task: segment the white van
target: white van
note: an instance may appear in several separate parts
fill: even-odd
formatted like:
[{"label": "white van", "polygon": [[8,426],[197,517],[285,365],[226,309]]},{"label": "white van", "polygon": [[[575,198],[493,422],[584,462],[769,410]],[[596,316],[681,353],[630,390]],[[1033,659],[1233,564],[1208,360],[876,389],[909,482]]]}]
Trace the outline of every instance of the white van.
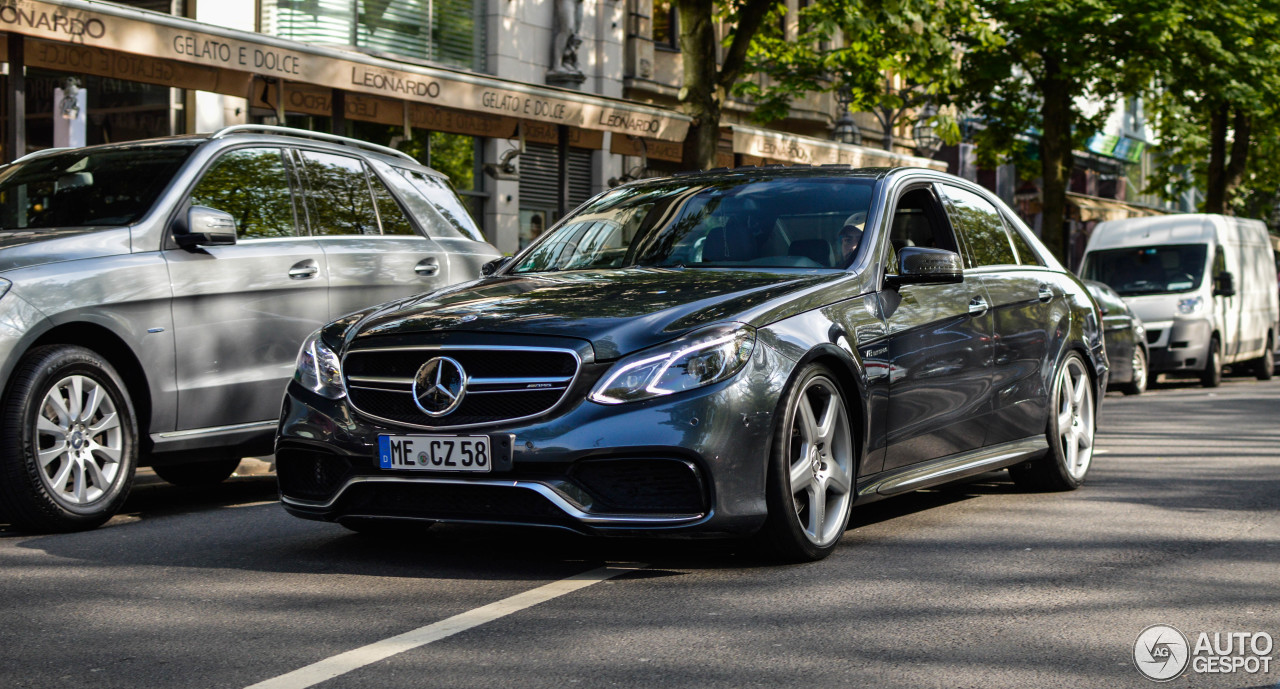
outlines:
[{"label": "white van", "polygon": [[1146,325],[1150,357],[1149,372],[1197,372],[1206,388],[1220,384],[1222,365],[1246,363],[1260,379],[1269,379],[1273,373],[1276,336],[1280,331],[1276,268],[1266,227],[1261,221],[1208,214],[1185,214],[1101,222],[1092,232],[1080,270],[1082,277],[1105,283],[1119,293]]}]

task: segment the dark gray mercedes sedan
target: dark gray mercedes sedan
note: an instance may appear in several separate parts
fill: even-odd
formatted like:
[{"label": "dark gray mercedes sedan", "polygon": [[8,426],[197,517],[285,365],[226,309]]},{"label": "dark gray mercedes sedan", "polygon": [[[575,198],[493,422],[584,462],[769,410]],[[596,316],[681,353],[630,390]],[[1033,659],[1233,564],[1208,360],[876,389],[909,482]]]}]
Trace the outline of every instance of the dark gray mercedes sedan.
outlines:
[{"label": "dark gray mercedes sedan", "polygon": [[999,199],[962,179],[926,170],[821,168],[717,170],[634,183],[603,193],[572,213],[514,259],[494,261],[483,279],[351,314],[320,329],[305,342],[283,408],[275,452],[283,505],[296,516],[338,522],[360,532],[436,522],[542,525],[602,535],[753,535],[784,560],[813,560],[829,555],[841,538],[854,505],[1007,467],[1017,484],[1042,491],[1079,487],[1089,470],[1098,408],[1108,374],[1098,306]]}]

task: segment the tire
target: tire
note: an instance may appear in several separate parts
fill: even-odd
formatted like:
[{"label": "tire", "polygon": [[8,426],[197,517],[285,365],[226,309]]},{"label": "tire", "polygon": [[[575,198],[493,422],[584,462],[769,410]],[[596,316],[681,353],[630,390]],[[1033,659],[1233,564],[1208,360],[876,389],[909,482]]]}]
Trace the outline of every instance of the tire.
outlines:
[{"label": "tire", "polygon": [[1051,449],[1040,458],[1009,467],[1009,472],[1015,483],[1021,488],[1038,491],[1065,491],[1077,489],[1084,481],[1091,463],[1096,427],[1096,407],[1092,380],[1085,361],[1079,354],[1073,352],[1066,357],[1055,374],[1046,434]]},{"label": "tire", "polygon": [[1126,395],[1139,395],[1146,391],[1148,382],[1148,371],[1147,354],[1141,346],[1135,346],[1132,362],[1132,380],[1121,387],[1121,391]]},{"label": "tire", "polygon": [[1255,361],[1255,375],[1258,380],[1265,381],[1272,379],[1275,369],[1274,344],[1269,336],[1265,351],[1262,357]]},{"label": "tire", "polygon": [[1202,386],[1206,388],[1215,388],[1220,386],[1222,379],[1222,368],[1220,351],[1221,345],[1215,337],[1211,342],[1207,357],[1206,366],[1200,378]]},{"label": "tire", "polygon": [[768,553],[787,562],[809,562],[825,558],[835,549],[847,526],[854,497],[857,453],[845,398],[834,376],[824,366],[811,364],[799,373],[785,395],[769,458],[766,488],[768,518],[759,536]]},{"label": "tire", "polygon": [[218,459],[184,463],[153,466],[153,471],[161,478],[173,485],[187,487],[197,487],[214,485],[223,481],[232,475],[242,460],[238,457],[224,457]]},{"label": "tire", "polygon": [[18,362],[0,410],[0,516],[22,530],[47,533],[92,529],[106,522],[121,508],[131,488],[137,460],[137,429],[134,409],[121,378],[108,362],[89,349],[70,345],[36,347]]}]

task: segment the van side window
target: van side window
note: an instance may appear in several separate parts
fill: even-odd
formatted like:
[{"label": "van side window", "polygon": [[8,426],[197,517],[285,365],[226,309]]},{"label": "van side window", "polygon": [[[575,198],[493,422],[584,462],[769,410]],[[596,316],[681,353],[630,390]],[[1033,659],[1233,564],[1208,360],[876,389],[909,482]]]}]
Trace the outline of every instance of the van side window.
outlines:
[{"label": "van side window", "polygon": [[245,148],[231,151],[218,158],[204,174],[191,192],[190,201],[192,205],[204,206],[230,213],[236,220],[237,238],[242,240],[276,237],[296,236],[294,209],[289,180],[281,150],[276,148]]},{"label": "van side window", "polygon": [[951,222],[967,248],[966,267],[1005,265],[1017,265],[1018,261],[1005,224],[995,206],[979,195],[958,187],[944,184],[940,185],[949,202]]}]

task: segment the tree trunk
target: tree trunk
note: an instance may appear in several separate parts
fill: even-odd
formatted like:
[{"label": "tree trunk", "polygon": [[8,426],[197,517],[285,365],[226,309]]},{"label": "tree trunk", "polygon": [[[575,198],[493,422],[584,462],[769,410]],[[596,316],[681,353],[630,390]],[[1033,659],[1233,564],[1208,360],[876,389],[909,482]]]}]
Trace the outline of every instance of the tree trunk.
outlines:
[{"label": "tree trunk", "polygon": [[684,149],[683,164],[689,169],[707,169],[715,166],[719,138],[720,104],[716,58],[717,52],[713,19],[714,0],[678,0],[678,5],[683,71],[683,84],[678,96],[693,121]]},{"label": "tree trunk", "polygon": [[1232,133],[1231,156],[1223,175],[1222,194],[1224,212],[1230,212],[1229,204],[1242,182],[1247,163],[1251,134],[1251,116],[1238,108],[1233,117]]},{"label": "tree trunk", "polygon": [[1064,265],[1068,265],[1068,241],[1066,222],[1066,193],[1073,161],[1072,112],[1072,91],[1068,82],[1060,77],[1060,71],[1056,59],[1046,56],[1044,81],[1040,83],[1043,100],[1041,109],[1042,121],[1042,133],[1039,146],[1042,166],[1042,216],[1041,235],[1044,243]]},{"label": "tree trunk", "polygon": [[1226,186],[1225,182],[1227,121],[1229,113],[1227,105],[1215,106],[1210,116],[1210,154],[1207,170],[1205,212],[1221,214],[1225,212],[1226,202]]}]

